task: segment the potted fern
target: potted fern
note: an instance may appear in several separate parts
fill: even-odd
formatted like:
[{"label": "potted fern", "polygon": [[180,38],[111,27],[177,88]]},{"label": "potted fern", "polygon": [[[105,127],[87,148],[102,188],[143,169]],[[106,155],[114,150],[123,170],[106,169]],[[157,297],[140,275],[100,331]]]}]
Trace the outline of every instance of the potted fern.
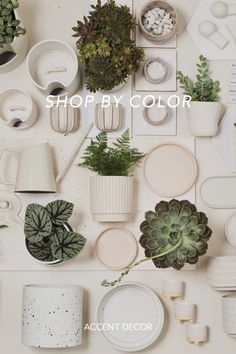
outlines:
[{"label": "potted fern", "polygon": [[133,201],[134,177],[129,176],[130,169],[140,162],[145,155],[134,148],[130,148],[130,139],[129,130],[126,130],[113,144],[113,146],[108,146],[107,132],[101,132],[91,143],[87,148],[83,157],[83,161],[79,166],[90,170],[99,174],[90,178],[90,194],[91,212],[93,215],[94,221],[101,222],[127,222],[133,212]]},{"label": "potted fern", "polygon": [[77,46],[80,59],[85,65],[85,80],[87,89],[94,93],[98,91],[109,92],[117,90],[123,86],[130,75],[136,72],[140,69],[142,60],[144,59],[144,54],[143,49],[136,47],[132,35],[135,29],[135,21],[132,16],[129,6],[116,4],[115,0],[107,0],[104,4],[99,0],[96,5],[92,5],[91,10],[88,17],[84,17],[84,21],[78,21],[77,26],[73,27],[74,37],[78,37]]},{"label": "potted fern", "polygon": [[216,135],[222,114],[222,105],[219,101],[220,81],[213,81],[210,77],[209,65],[206,58],[202,54],[199,58],[199,62],[197,65],[197,79],[195,83],[187,76],[185,76],[180,70],[177,74],[177,78],[180,83],[180,87],[184,90],[184,94],[191,97],[190,107],[187,108],[188,118],[189,116],[190,129],[193,135],[197,137],[211,137]]},{"label": "potted fern", "polygon": [[22,27],[21,20],[18,12],[19,2],[18,0],[0,0],[0,73],[5,73],[12,70],[20,64],[23,60],[27,52],[28,46],[28,38],[26,34],[26,30]]}]

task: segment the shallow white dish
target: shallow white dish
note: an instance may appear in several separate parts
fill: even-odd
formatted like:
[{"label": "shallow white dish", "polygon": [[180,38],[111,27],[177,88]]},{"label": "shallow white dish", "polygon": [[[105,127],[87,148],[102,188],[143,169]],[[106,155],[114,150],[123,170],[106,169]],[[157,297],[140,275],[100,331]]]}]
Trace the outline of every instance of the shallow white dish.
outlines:
[{"label": "shallow white dish", "polygon": [[146,183],[151,190],[156,194],[163,197],[174,197],[179,196],[187,192],[193,185],[197,177],[197,164],[194,156],[191,151],[182,145],[171,143],[165,143],[155,147],[146,157],[143,163],[143,176]]},{"label": "shallow white dish", "polygon": [[[101,333],[111,346],[119,350],[129,352],[139,351],[145,349],[157,340],[162,331],[164,323],[164,312],[163,307],[159,298],[152,290],[142,285],[134,283],[128,283],[117,287],[108,292],[99,303],[97,311],[97,322],[107,324],[118,324],[118,330],[110,331],[102,331]],[[151,331],[132,331],[122,330],[124,324],[148,324],[153,327]]]},{"label": "shallow white dish", "polygon": [[232,209],[236,208],[236,192],[235,194],[236,186],[236,177],[230,176],[219,176],[217,177],[212,177],[207,179],[202,183],[201,188],[201,196],[204,202],[208,207],[213,208],[219,209],[223,208],[228,209]]},{"label": "shallow white dish", "polygon": [[109,268],[114,269],[122,269],[126,267],[132,263],[136,256],[137,252],[137,243],[132,233],[127,230],[123,228],[111,228],[106,230],[101,233],[96,241],[95,246],[95,254],[98,260],[104,265]]}]

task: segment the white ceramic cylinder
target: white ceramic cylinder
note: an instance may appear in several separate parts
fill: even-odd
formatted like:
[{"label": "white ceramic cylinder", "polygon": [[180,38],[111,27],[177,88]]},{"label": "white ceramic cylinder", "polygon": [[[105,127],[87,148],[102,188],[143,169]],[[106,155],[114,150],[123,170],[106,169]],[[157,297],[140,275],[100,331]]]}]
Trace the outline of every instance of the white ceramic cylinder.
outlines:
[{"label": "white ceramic cylinder", "polygon": [[80,286],[72,285],[64,285],[60,286],[56,285],[28,285],[24,287],[23,296],[22,323],[22,343],[27,346],[45,348],[61,348],[74,347],[82,344],[82,334],[83,330],[82,323],[83,301],[83,290]]},{"label": "white ceramic cylinder", "polygon": [[163,294],[166,298],[171,300],[174,299],[179,298],[183,298],[184,296],[184,291],[185,285],[183,281],[177,280],[164,280],[162,284],[162,290]]},{"label": "white ceramic cylinder", "polygon": [[236,256],[217,256],[213,257],[209,257],[209,261],[207,269],[207,274],[208,284],[215,289],[221,291],[236,290]]},{"label": "white ceramic cylinder", "polygon": [[94,221],[101,222],[125,222],[129,220],[131,215],[133,212],[133,201],[134,181],[134,177],[114,176],[92,176],[90,180],[90,206],[91,212],[93,216]]},{"label": "white ceramic cylinder", "polygon": [[186,326],[186,335],[187,339],[190,343],[197,344],[201,344],[207,342],[208,338],[208,326],[200,324],[192,324]]},{"label": "white ceramic cylinder", "polygon": [[[6,73],[14,69],[21,64],[21,63],[24,59],[27,53],[28,47],[28,37],[27,33],[24,35],[22,35],[18,37],[15,37],[13,43],[9,44],[3,46],[3,48],[0,48],[0,74]],[[13,54],[12,58],[8,61],[2,61],[1,57],[7,52],[12,52]],[[16,19],[21,21],[20,27],[24,27],[24,25],[21,20],[21,19],[17,10],[14,10],[15,16]]]},{"label": "white ceramic cylinder", "polygon": [[190,129],[192,134],[197,137],[212,137],[216,135],[220,121],[222,112],[222,104],[219,102],[201,102],[193,101],[190,103],[191,107],[186,107],[188,116]]},{"label": "white ceramic cylinder", "polygon": [[223,324],[224,332],[234,337],[236,336],[236,296],[235,294],[233,295],[222,296],[222,302],[223,320]]},{"label": "white ceramic cylinder", "polygon": [[80,120],[79,119],[79,109],[74,107],[73,107],[69,104],[65,106],[64,104],[60,104],[58,105],[53,105],[50,110],[50,125],[53,130],[57,132],[62,134],[75,132],[79,127]]},{"label": "white ceramic cylinder", "polygon": [[121,104],[115,105],[117,104],[112,103],[109,107],[102,107],[102,103],[101,105],[100,103],[96,105],[96,109],[95,122],[96,128],[102,131],[109,132],[120,130],[123,122],[123,108]]},{"label": "white ceramic cylinder", "polygon": [[192,322],[195,320],[196,314],[196,305],[192,303],[181,301],[179,301],[174,304],[174,306],[175,318],[179,321],[187,321]]}]

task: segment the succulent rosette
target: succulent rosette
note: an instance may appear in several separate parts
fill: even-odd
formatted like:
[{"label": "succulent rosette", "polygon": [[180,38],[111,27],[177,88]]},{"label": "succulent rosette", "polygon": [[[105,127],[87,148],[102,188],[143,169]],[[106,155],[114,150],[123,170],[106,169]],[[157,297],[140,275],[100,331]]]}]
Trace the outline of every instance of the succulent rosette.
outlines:
[{"label": "succulent rosette", "polygon": [[[204,255],[207,251],[208,247],[208,241],[213,231],[207,226],[208,222],[208,219],[204,213],[198,212],[196,206],[185,200],[184,201],[172,200],[169,202],[161,201],[155,208],[155,212],[149,210],[145,215],[145,220],[140,227],[141,232],[143,233],[139,241],[141,246],[145,249],[145,257],[154,257],[166,252],[168,252],[164,257],[151,259],[157,268],[167,268],[172,267],[175,269],[180,270],[186,263],[195,264],[198,262],[200,256]],[[180,245],[172,251],[171,251],[175,245]]]}]

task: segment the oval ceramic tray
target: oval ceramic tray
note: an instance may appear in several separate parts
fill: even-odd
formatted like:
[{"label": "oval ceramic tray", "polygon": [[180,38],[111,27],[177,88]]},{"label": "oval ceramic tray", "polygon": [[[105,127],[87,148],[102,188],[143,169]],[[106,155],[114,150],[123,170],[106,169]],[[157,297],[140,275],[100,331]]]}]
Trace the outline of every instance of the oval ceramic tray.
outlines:
[{"label": "oval ceramic tray", "polygon": [[102,232],[98,238],[95,244],[95,254],[98,260],[104,265],[109,268],[114,269],[122,269],[126,267],[132,263],[136,256],[137,252],[137,243],[132,233],[127,230],[123,228],[111,228]]},{"label": "oval ceramic tray", "polygon": [[[112,289],[105,295],[98,305],[97,314],[97,321],[98,323],[114,325],[114,330],[102,331],[101,333],[112,347],[122,351],[131,352],[143,350],[155,342],[160,335],[162,331],[164,323],[164,312],[163,307],[159,298],[152,290],[142,285],[134,283],[127,283]],[[149,325],[150,330],[125,330],[124,326],[129,324],[144,324]]]},{"label": "oval ceramic tray", "polygon": [[236,214],[232,214],[229,219],[226,221],[225,226],[225,232],[226,238],[229,243],[232,247],[236,248]]},{"label": "oval ceramic tray", "polygon": [[143,177],[148,187],[157,195],[168,198],[179,196],[187,192],[193,185],[197,177],[197,164],[194,155],[185,147],[181,145],[172,143],[165,143],[155,147],[146,157],[143,163]]},{"label": "oval ceramic tray", "polygon": [[211,208],[222,209],[232,209],[236,208],[236,177],[220,176],[218,177],[212,177],[207,179],[202,183],[201,190],[201,196],[204,202],[207,206]]}]

